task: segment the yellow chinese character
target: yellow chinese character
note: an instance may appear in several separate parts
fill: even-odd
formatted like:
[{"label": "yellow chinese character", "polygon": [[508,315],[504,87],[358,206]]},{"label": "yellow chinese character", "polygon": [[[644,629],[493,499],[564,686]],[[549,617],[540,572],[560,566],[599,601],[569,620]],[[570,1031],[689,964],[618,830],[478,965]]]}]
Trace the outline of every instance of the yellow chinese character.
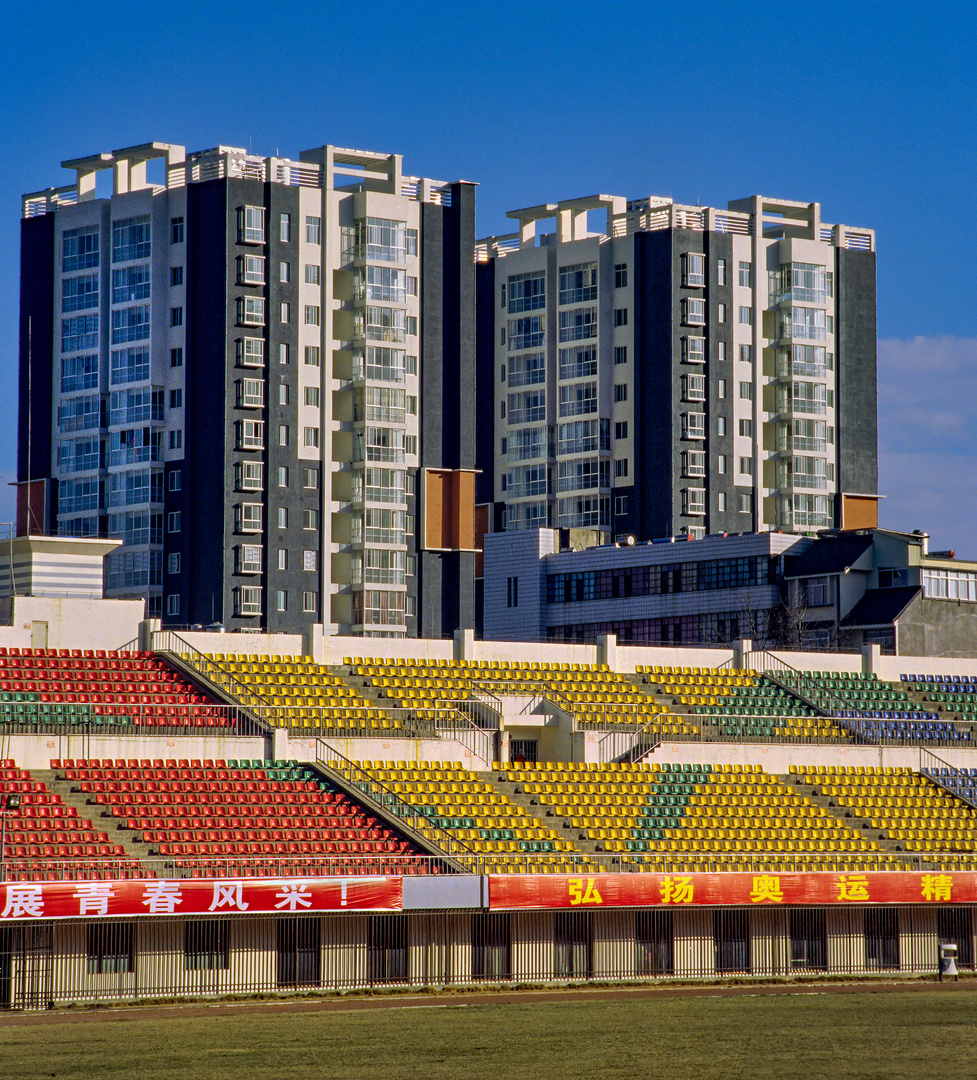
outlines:
[{"label": "yellow chinese character", "polygon": [[571,907],[583,904],[601,904],[603,901],[593,878],[582,879],[578,878],[570,878],[568,884],[568,889]]},{"label": "yellow chinese character", "polygon": [[924,874],[921,879],[921,894],[923,899],[927,901],[951,901],[952,879],[949,875],[932,874]]},{"label": "yellow chinese character", "polygon": [[693,884],[690,877],[666,877],[660,887],[663,904],[678,903],[691,903],[693,899]]},{"label": "yellow chinese character", "polygon": [[838,901],[869,901],[867,881],[864,875],[840,875],[837,882],[838,896]]},{"label": "yellow chinese character", "polygon": [[753,885],[750,896],[751,901],[755,903],[765,901],[782,903],[784,899],[783,893],[780,887],[779,877],[770,875],[762,875],[753,877]]}]

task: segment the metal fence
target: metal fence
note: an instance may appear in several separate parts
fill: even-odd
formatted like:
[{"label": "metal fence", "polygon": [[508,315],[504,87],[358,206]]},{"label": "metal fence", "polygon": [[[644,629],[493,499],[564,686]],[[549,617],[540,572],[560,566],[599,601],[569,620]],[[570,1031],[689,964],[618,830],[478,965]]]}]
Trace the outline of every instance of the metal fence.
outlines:
[{"label": "metal fence", "polygon": [[182,855],[164,857],[83,859],[5,858],[0,864],[0,882],[98,880],[145,878],[181,879],[198,878],[322,877],[375,875],[500,874],[705,873],[924,872],[977,872],[977,853],[829,852],[820,854],[777,852],[704,853],[698,852],[606,854],[581,852],[522,854],[477,852],[421,817],[415,820],[418,830],[430,827],[430,843],[443,848],[446,854],[314,854],[297,850],[310,845],[294,844],[295,851],[278,854]]},{"label": "metal fence", "polygon": [[771,980],[936,975],[940,942],[958,945],[957,967],[966,972],[974,969],[974,909],[966,905],[865,907],[642,909],[510,912],[442,910],[389,914],[138,918],[113,921],[77,920],[0,926],[0,1009],[38,1009],[73,1003],[346,991],[357,989],[521,985],[647,984],[662,981]]}]

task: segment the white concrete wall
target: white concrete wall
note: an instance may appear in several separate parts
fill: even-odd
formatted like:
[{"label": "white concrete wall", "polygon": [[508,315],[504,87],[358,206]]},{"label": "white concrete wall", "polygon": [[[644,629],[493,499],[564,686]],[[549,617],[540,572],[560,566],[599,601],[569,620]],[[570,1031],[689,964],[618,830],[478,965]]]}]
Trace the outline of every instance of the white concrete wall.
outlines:
[{"label": "white concrete wall", "polygon": [[32,632],[37,633],[33,623],[46,623],[47,648],[60,649],[113,650],[137,638],[139,622],[143,617],[145,603],[141,600],[115,600],[33,597],[13,596],[9,626],[0,627],[0,648],[46,647],[32,638]]}]

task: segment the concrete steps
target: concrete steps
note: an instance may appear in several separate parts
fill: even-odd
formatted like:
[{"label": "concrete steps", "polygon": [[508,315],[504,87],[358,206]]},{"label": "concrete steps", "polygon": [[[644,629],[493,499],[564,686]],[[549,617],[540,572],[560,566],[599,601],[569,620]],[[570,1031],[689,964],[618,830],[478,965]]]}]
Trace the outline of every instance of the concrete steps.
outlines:
[{"label": "concrete steps", "polygon": [[96,803],[93,796],[76,789],[78,783],[59,779],[55,771],[33,769],[30,774],[45,784],[48,790],[58,794],[66,805],[75,807],[82,818],[91,821],[97,831],[107,833],[110,843],[122,846],[130,857],[137,860],[147,859],[152,854],[148,845],[140,839],[141,835],[126,828],[123,818],[112,817],[110,808]]},{"label": "concrete steps", "polygon": [[482,778],[508,797],[513,804],[521,806],[535,819],[539,826],[551,829],[562,839],[570,842],[581,853],[592,855],[600,854],[600,850],[596,843],[579,830],[571,829],[562,815],[557,816],[550,810],[538,803],[535,796],[526,794],[519,783],[505,779],[503,773],[492,772],[481,774]]},{"label": "concrete steps", "polygon": [[873,826],[871,822],[848,808],[840,806],[833,797],[822,794],[819,787],[802,783],[795,774],[780,774],[777,778],[791,789],[827,811],[845,825],[858,831],[863,839],[876,843],[885,852],[902,851],[901,846],[889,838],[885,831]]}]

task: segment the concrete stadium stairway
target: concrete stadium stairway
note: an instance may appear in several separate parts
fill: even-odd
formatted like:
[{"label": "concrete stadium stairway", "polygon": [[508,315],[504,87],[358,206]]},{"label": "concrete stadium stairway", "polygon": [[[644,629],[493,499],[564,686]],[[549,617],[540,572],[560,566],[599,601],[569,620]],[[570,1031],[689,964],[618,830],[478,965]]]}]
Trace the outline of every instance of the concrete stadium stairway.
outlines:
[{"label": "concrete stadium stairway", "polygon": [[520,783],[507,780],[504,772],[493,771],[481,774],[483,779],[509,798],[511,802],[524,808],[526,812],[537,820],[541,826],[552,830],[582,853],[589,855],[602,854],[602,850],[597,842],[588,837],[582,830],[570,828],[562,815],[556,815],[554,811],[540,805],[536,797],[525,793]]},{"label": "concrete stadium stairway", "polygon": [[96,829],[107,834],[111,843],[122,846],[129,857],[141,861],[149,856],[149,846],[138,839],[142,835],[126,828],[124,819],[111,815],[111,808],[97,803],[94,795],[79,791],[77,782],[58,779],[55,771],[34,769],[30,772],[35,778],[45,784],[48,790],[59,795],[65,804],[76,808],[80,816],[92,822]]},{"label": "concrete stadium stairway", "polygon": [[855,814],[849,809],[840,805],[834,797],[822,794],[820,787],[803,783],[802,778],[794,774],[778,774],[777,778],[801,795],[834,816],[845,825],[858,831],[862,838],[878,845],[883,852],[903,851],[902,845],[889,838],[886,832],[873,825],[871,821]]}]

